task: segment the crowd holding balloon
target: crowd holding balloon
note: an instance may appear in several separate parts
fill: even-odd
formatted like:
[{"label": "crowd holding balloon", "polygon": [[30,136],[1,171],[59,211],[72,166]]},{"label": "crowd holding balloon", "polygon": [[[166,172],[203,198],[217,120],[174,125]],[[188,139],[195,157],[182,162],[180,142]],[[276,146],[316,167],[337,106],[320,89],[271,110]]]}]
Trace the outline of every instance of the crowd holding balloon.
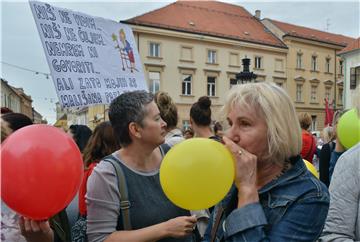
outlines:
[{"label": "crowd holding balloon", "polygon": [[92,131],[84,125],[71,125],[68,133],[48,125],[37,125],[24,115],[7,111],[1,114],[1,241],[41,242],[160,241],[343,241],[360,241],[360,107],[335,113],[332,125],[324,129],[325,138],[322,147],[317,147],[318,142],[308,130],[311,124],[311,117],[306,113],[296,114],[292,101],[283,89],[271,83],[250,83],[234,86],[227,95],[221,116],[226,119],[221,122],[213,122],[211,115],[211,100],[207,97],[201,97],[192,106],[190,112],[190,127],[182,131],[177,127],[178,117],[176,106],[167,92],[160,92],[153,95],[144,91],[125,92],[112,101],[109,108],[109,121],[101,123]]}]

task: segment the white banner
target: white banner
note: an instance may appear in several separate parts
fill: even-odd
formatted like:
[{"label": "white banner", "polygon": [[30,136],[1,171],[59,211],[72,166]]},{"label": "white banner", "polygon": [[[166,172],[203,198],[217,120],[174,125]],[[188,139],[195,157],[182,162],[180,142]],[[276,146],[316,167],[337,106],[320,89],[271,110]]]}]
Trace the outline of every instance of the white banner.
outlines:
[{"label": "white banner", "polygon": [[147,90],[147,86],[145,81],[140,58],[137,49],[132,31],[128,26],[114,21],[88,15],[66,9],[58,8],[46,3],[31,1],[30,4],[32,11],[40,36],[60,103],[64,108],[81,107],[102,104],[109,104],[112,100],[125,91],[142,90]]}]

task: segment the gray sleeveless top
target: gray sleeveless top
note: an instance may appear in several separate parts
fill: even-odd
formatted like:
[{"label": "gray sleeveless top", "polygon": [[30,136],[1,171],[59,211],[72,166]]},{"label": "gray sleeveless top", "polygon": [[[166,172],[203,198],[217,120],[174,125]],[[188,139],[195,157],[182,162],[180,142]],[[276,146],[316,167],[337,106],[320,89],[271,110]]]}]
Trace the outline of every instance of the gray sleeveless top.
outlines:
[{"label": "gray sleeveless top", "polygon": [[[190,212],[174,205],[165,195],[161,187],[159,177],[159,169],[149,173],[143,173],[132,169],[128,167],[116,156],[112,155],[119,163],[123,170],[126,180],[128,189],[130,205],[130,216],[131,224],[133,229],[139,229],[160,223],[179,216],[190,216]],[[172,238],[167,238],[158,241],[165,242],[188,242],[192,241],[192,236],[178,239]],[[119,224],[122,224],[122,219],[120,215],[119,220]]]}]

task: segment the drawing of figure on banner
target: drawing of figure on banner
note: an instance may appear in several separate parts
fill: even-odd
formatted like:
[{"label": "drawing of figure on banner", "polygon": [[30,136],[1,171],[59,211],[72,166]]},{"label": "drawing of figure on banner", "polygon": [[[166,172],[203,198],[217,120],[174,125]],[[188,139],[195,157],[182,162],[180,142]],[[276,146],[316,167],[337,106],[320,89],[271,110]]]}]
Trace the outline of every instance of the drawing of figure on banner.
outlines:
[{"label": "drawing of figure on banner", "polygon": [[124,71],[126,65],[126,68],[131,70],[132,73],[134,71],[132,70],[138,71],[135,67],[135,60],[134,56],[133,49],[128,41],[127,42],[125,31],[122,29],[120,29],[119,34],[120,43],[119,41],[116,34],[112,34],[113,41],[117,42],[115,48],[119,49],[121,61],[122,63],[122,70]]}]

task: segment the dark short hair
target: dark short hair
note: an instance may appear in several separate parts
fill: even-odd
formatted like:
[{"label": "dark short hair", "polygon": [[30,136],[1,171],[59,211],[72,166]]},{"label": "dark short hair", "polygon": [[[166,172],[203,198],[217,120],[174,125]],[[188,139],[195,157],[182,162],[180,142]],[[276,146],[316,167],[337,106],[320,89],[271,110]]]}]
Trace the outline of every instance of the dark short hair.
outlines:
[{"label": "dark short hair", "polygon": [[198,101],[193,104],[190,110],[190,116],[195,123],[196,125],[203,126],[207,126],[211,124],[211,110],[210,105],[211,107],[211,102],[210,98],[206,96],[203,96],[199,98]]},{"label": "dark short hair", "polygon": [[15,131],[23,127],[33,124],[33,121],[27,116],[21,113],[16,113],[11,112],[1,115],[1,118],[9,124],[9,128],[13,131]]},{"label": "dark short hair", "polygon": [[122,94],[113,100],[110,105],[109,110],[109,118],[115,132],[115,135],[120,143],[121,147],[125,147],[129,145],[132,141],[130,136],[128,127],[131,122],[134,122],[142,126],[143,125],[142,121],[143,121],[147,113],[146,112],[145,106],[150,103],[154,100],[154,96],[152,94],[145,91],[134,91],[130,92],[126,92]]},{"label": "dark short hair", "polygon": [[80,125],[76,124],[70,126],[69,129],[73,135],[73,139],[74,139],[80,151],[83,152],[83,150],[85,147],[92,133],[91,129],[85,125]]}]

